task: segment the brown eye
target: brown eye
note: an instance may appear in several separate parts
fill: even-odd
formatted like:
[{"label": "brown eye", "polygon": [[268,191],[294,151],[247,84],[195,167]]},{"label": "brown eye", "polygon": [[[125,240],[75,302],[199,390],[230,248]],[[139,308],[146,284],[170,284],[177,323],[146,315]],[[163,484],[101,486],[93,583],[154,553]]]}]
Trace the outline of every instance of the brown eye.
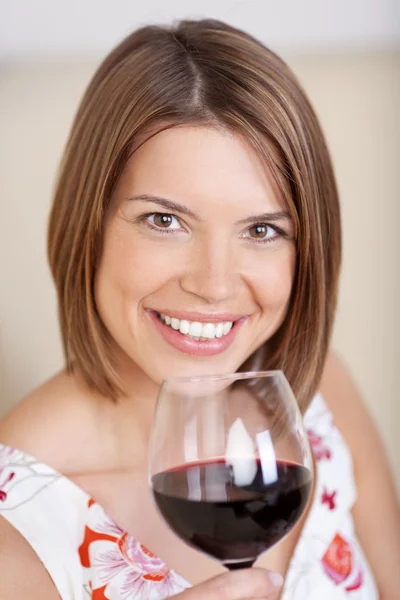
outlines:
[{"label": "brown eye", "polygon": [[264,224],[257,224],[249,229],[250,237],[254,238],[261,239],[265,238],[267,235],[268,229],[271,229],[268,225]]},{"label": "brown eye", "polygon": [[156,226],[162,228],[169,228],[173,222],[173,218],[171,215],[165,214],[155,214],[153,218],[153,221]]},{"label": "brown eye", "polygon": [[256,240],[263,243],[272,242],[282,235],[284,234],[278,230],[278,229],[266,223],[258,223],[248,228],[244,236],[246,238]]},{"label": "brown eye", "polygon": [[172,214],[164,213],[151,213],[142,217],[142,221],[144,221],[151,228],[155,231],[166,233],[175,233],[182,230],[183,228],[180,222],[176,216]]}]

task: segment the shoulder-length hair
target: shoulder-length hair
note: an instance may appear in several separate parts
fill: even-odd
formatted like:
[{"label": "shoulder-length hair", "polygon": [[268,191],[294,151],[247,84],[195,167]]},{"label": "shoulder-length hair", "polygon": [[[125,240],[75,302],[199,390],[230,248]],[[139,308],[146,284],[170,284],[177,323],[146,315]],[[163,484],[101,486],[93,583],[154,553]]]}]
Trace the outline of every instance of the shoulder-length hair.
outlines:
[{"label": "shoulder-length hair", "polygon": [[115,399],[124,391],[117,373],[110,335],[99,317],[94,298],[94,278],[102,248],[103,224],[112,193],[128,159],[138,142],[148,132],[183,124],[223,127],[245,136],[253,145],[270,170],[286,202],[295,226],[297,259],[291,298],[286,317],[279,329],[241,368],[282,369],[290,382],[300,406],[304,411],[318,385],[326,357],[335,313],[341,252],[340,214],[337,190],[330,158],[317,118],[303,90],[290,69],[278,56],[248,34],[217,20],[182,21],[173,27],[148,26],[134,32],[109,54],[94,75],[85,93],[75,118],[60,169],[49,224],[48,247],[49,262],[58,294],[60,324],[68,371],[78,368],[88,384],[104,395]]}]

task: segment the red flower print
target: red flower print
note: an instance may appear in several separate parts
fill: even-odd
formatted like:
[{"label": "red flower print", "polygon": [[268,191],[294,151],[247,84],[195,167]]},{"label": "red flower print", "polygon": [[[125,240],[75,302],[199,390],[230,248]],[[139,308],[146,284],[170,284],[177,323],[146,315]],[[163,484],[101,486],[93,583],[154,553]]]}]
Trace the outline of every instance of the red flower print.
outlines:
[{"label": "red flower print", "polygon": [[347,583],[344,589],[347,593],[360,589],[363,584],[363,574],[361,569],[354,568],[353,552],[350,545],[340,534],[336,534],[330,545],[322,558],[322,565],[326,573],[335,584],[339,585],[347,580],[353,572],[352,581]]},{"label": "red flower print", "polygon": [[331,492],[333,493],[328,493],[327,489],[325,487],[324,489],[321,500],[322,504],[327,504],[329,508],[330,512],[336,508],[336,497],[337,491]]},{"label": "red flower print", "polygon": [[312,430],[307,431],[312,450],[315,457],[317,461],[325,460],[330,460],[332,457],[332,452],[330,448],[323,442],[323,438],[319,436]]},{"label": "red flower print", "polygon": [[93,591],[91,597],[92,600],[108,600],[110,599],[106,596],[105,595],[105,591],[107,586],[104,586]]},{"label": "red flower print", "polygon": [[334,538],[324,555],[322,559],[322,564],[325,571],[328,575],[335,583],[337,585],[344,581],[350,574],[352,569],[352,553],[349,544],[344,538],[337,534]]},{"label": "red flower print", "polygon": [[[14,472],[11,472],[5,480],[2,483],[0,479],[0,501],[3,502],[7,499],[7,493],[1,488],[3,488],[14,478],[15,474]],[[4,469],[0,469],[0,476],[1,474]]]}]

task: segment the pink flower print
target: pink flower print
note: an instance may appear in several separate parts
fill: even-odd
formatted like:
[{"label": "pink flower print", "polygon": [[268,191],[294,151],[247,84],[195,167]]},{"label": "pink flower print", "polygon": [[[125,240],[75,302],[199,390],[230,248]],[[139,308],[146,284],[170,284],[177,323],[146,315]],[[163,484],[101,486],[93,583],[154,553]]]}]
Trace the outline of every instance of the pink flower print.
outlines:
[{"label": "pink flower print", "polygon": [[4,446],[0,444],[0,471],[12,461],[17,458],[17,457],[20,453],[20,451],[16,450],[13,448],[6,446]]},{"label": "pink flower print", "polygon": [[81,565],[90,570],[90,585],[92,589],[92,598],[106,599],[117,594],[121,600],[149,600],[155,598],[167,598],[182,591],[187,587],[187,583],[165,565],[165,563],[134,538],[117,526],[94,501],[90,500],[88,504],[89,512],[89,524],[85,528],[84,540],[79,549]]},{"label": "pink flower print", "polygon": [[307,432],[312,449],[315,457],[317,461],[325,460],[330,460],[332,457],[332,452],[330,448],[323,442],[323,438],[319,436],[312,430],[308,430]]},{"label": "pink flower print", "polygon": [[348,592],[354,591],[360,589],[364,582],[363,572],[360,568],[355,579],[353,583],[347,585],[345,589]]},{"label": "pink flower print", "polygon": [[7,498],[7,494],[4,490],[5,486],[15,477],[15,472],[11,472],[8,476],[3,479],[2,476],[3,472],[5,469],[13,454],[17,453],[14,449],[7,447],[1,447],[0,450],[0,502],[4,502]]},{"label": "pink flower print", "polygon": [[325,487],[324,489],[321,500],[322,504],[327,504],[329,508],[330,512],[336,508],[336,497],[337,491],[331,492],[333,493],[328,493],[327,489]]},{"label": "pink flower print", "polygon": [[145,599],[149,598],[153,589],[157,587],[157,595],[161,598],[166,598],[183,590],[184,586],[180,584],[177,577],[165,564],[162,560],[158,558],[129,534],[125,533],[108,551],[99,553],[98,558],[93,566],[97,567],[102,584],[114,582],[115,578],[119,576],[119,586],[122,598],[127,599],[141,598]]},{"label": "pink flower print", "polygon": [[140,567],[146,574],[144,578],[149,580],[160,581],[168,574],[169,570],[164,563],[145,547],[132,537],[125,533],[118,543],[118,546],[122,555],[128,564],[134,564]]}]

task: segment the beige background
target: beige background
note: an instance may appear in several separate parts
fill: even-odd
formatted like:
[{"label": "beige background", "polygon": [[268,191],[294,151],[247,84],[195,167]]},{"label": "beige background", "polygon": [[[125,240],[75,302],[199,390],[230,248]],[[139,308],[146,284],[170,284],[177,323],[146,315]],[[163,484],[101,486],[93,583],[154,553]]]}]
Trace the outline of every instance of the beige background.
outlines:
[{"label": "beige background", "polygon": [[[333,345],[347,361],[383,436],[400,490],[400,444],[398,432],[400,423],[400,345],[399,341],[400,269],[399,203],[400,165],[400,51],[307,55],[293,55],[286,57],[301,79],[319,114],[333,155],[342,199],[344,230],[344,262],[338,316]],[[22,396],[62,366],[62,358],[57,325],[55,297],[46,262],[45,248],[46,224],[55,172],[75,108],[96,63],[73,60],[49,64],[32,61],[0,66],[0,381],[0,413],[8,409]]]}]

